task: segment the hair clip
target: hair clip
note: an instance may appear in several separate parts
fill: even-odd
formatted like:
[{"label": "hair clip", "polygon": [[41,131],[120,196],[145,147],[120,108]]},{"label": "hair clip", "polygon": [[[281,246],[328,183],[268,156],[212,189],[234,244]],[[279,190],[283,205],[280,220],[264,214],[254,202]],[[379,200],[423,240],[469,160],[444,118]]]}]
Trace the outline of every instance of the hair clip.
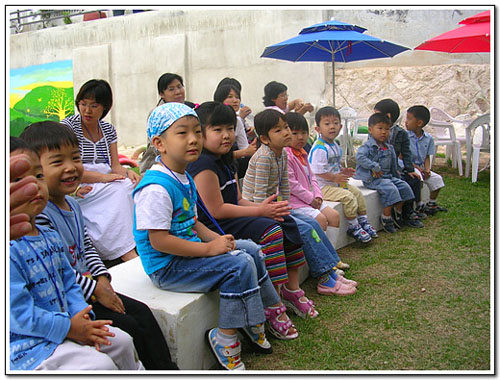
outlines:
[{"label": "hair clip", "polygon": [[197,109],[200,105],[201,104],[195,103],[194,109]]}]

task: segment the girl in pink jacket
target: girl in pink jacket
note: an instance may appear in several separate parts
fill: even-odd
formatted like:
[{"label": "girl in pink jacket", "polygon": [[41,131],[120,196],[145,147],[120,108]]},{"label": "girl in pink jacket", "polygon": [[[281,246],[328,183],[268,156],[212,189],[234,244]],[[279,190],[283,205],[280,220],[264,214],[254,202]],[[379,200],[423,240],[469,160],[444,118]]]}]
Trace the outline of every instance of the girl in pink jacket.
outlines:
[{"label": "girl in pink jacket", "polygon": [[340,220],[338,212],[323,203],[323,199],[321,190],[313,173],[310,168],[307,157],[307,152],[303,149],[307,142],[309,131],[307,122],[302,114],[294,112],[290,112],[285,115],[288,124],[292,132],[292,141],[289,147],[284,148],[288,155],[288,173],[290,189],[290,197],[289,204],[295,212],[301,213],[316,219],[325,232],[328,226],[338,228]]}]

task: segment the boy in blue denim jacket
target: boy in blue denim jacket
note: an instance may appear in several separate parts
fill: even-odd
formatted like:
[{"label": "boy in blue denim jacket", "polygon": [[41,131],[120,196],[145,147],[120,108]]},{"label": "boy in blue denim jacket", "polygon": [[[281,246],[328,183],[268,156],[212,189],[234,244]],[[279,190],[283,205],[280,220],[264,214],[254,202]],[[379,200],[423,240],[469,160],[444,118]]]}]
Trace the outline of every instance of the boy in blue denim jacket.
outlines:
[{"label": "boy in blue denim jacket", "polygon": [[379,194],[382,202],[383,210],[381,217],[381,223],[385,231],[391,233],[397,232],[395,227],[402,228],[402,207],[404,202],[408,200],[414,199],[414,195],[409,185],[399,178],[397,158],[393,146],[387,143],[390,133],[390,129],[391,123],[387,116],[380,113],[375,113],[368,119],[368,127],[370,136],[366,143],[359,148],[356,155],[356,178],[362,180],[365,187],[376,190]]}]

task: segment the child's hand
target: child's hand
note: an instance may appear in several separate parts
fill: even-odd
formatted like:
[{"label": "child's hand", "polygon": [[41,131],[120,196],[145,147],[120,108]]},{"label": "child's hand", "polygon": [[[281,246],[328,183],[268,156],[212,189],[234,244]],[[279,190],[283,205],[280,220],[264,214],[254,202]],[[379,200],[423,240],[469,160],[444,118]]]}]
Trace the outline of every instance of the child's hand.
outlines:
[{"label": "child's hand", "polygon": [[334,178],[336,179],[333,181],[339,184],[347,183],[349,179],[349,177],[341,172],[334,175],[336,176]]},{"label": "child's hand", "polygon": [[260,215],[263,216],[268,217],[275,220],[280,222],[285,220],[282,217],[290,214],[291,207],[288,205],[288,201],[283,201],[275,202],[273,201],[277,198],[277,194],[274,194],[264,200],[258,207],[259,207],[261,211]]},{"label": "child's hand", "polygon": [[78,189],[75,194],[77,197],[84,198],[84,194],[85,195],[91,191],[93,187],[88,185],[84,186],[83,186]]},{"label": "child's hand", "polygon": [[314,209],[318,209],[320,208],[323,201],[323,199],[319,197],[315,197],[311,203],[311,207],[316,208]]},{"label": "child's hand", "polygon": [[94,321],[90,320],[89,313],[93,306],[89,305],[88,306],[76,314],[71,319],[71,325],[67,335],[67,338],[82,344],[95,346],[98,351],[101,344],[107,345],[111,345],[111,342],[106,337],[114,337],[114,333],[110,332],[106,325],[112,324],[112,320],[96,320]]},{"label": "child's hand", "polygon": [[420,179],[420,176],[414,171],[412,172],[408,172],[408,174],[411,178]]},{"label": "child's hand", "polygon": [[428,179],[430,176],[431,175],[430,170],[424,170],[422,171],[423,177],[424,179]]},{"label": "child's hand", "polygon": [[239,112],[239,116],[244,119],[253,111],[247,106],[243,106],[245,107],[240,108]]},{"label": "child's hand", "polygon": [[134,185],[137,186],[142,177],[139,175],[133,170],[128,169],[126,173],[127,177],[131,180]]},{"label": "child's hand", "polygon": [[341,168],[341,173],[349,177],[352,177],[355,173],[355,169],[351,168],[343,168],[342,170]]},{"label": "child's hand", "polygon": [[257,142],[255,138],[248,146],[245,150],[245,156],[247,157],[251,157],[256,152],[257,148]]},{"label": "child's hand", "polygon": [[125,309],[122,300],[117,296],[108,280],[107,276],[99,276],[96,286],[93,293],[99,303],[109,309],[118,313],[125,314]]},{"label": "child's hand", "polygon": [[378,178],[382,176],[383,174],[383,172],[381,170],[379,171],[378,172],[373,169],[372,170],[372,175],[376,178]]},{"label": "child's hand", "polygon": [[223,235],[216,238],[207,243],[209,246],[209,251],[207,256],[215,256],[226,253],[230,251],[235,249],[235,241],[232,235],[226,234],[228,235]]},{"label": "child's hand", "polygon": [[108,173],[106,174],[101,174],[101,182],[106,183],[112,182],[118,180],[122,180],[126,178],[124,175],[122,175],[114,173]]}]

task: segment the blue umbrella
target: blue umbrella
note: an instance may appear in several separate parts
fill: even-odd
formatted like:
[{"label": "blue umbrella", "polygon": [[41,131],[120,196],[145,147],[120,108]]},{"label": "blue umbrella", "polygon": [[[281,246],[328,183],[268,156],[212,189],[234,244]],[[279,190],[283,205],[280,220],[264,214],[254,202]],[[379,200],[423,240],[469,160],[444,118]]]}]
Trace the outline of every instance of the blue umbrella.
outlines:
[{"label": "blue umbrella", "polygon": [[392,57],[410,48],[402,46],[365,34],[366,29],[358,26],[334,20],[331,20],[302,29],[298,36],[270,46],[266,47],[261,57],[266,58],[272,58],[296,62],[307,61],[332,62],[333,82],[333,104],[335,107],[335,62],[347,62],[380,58]]}]

